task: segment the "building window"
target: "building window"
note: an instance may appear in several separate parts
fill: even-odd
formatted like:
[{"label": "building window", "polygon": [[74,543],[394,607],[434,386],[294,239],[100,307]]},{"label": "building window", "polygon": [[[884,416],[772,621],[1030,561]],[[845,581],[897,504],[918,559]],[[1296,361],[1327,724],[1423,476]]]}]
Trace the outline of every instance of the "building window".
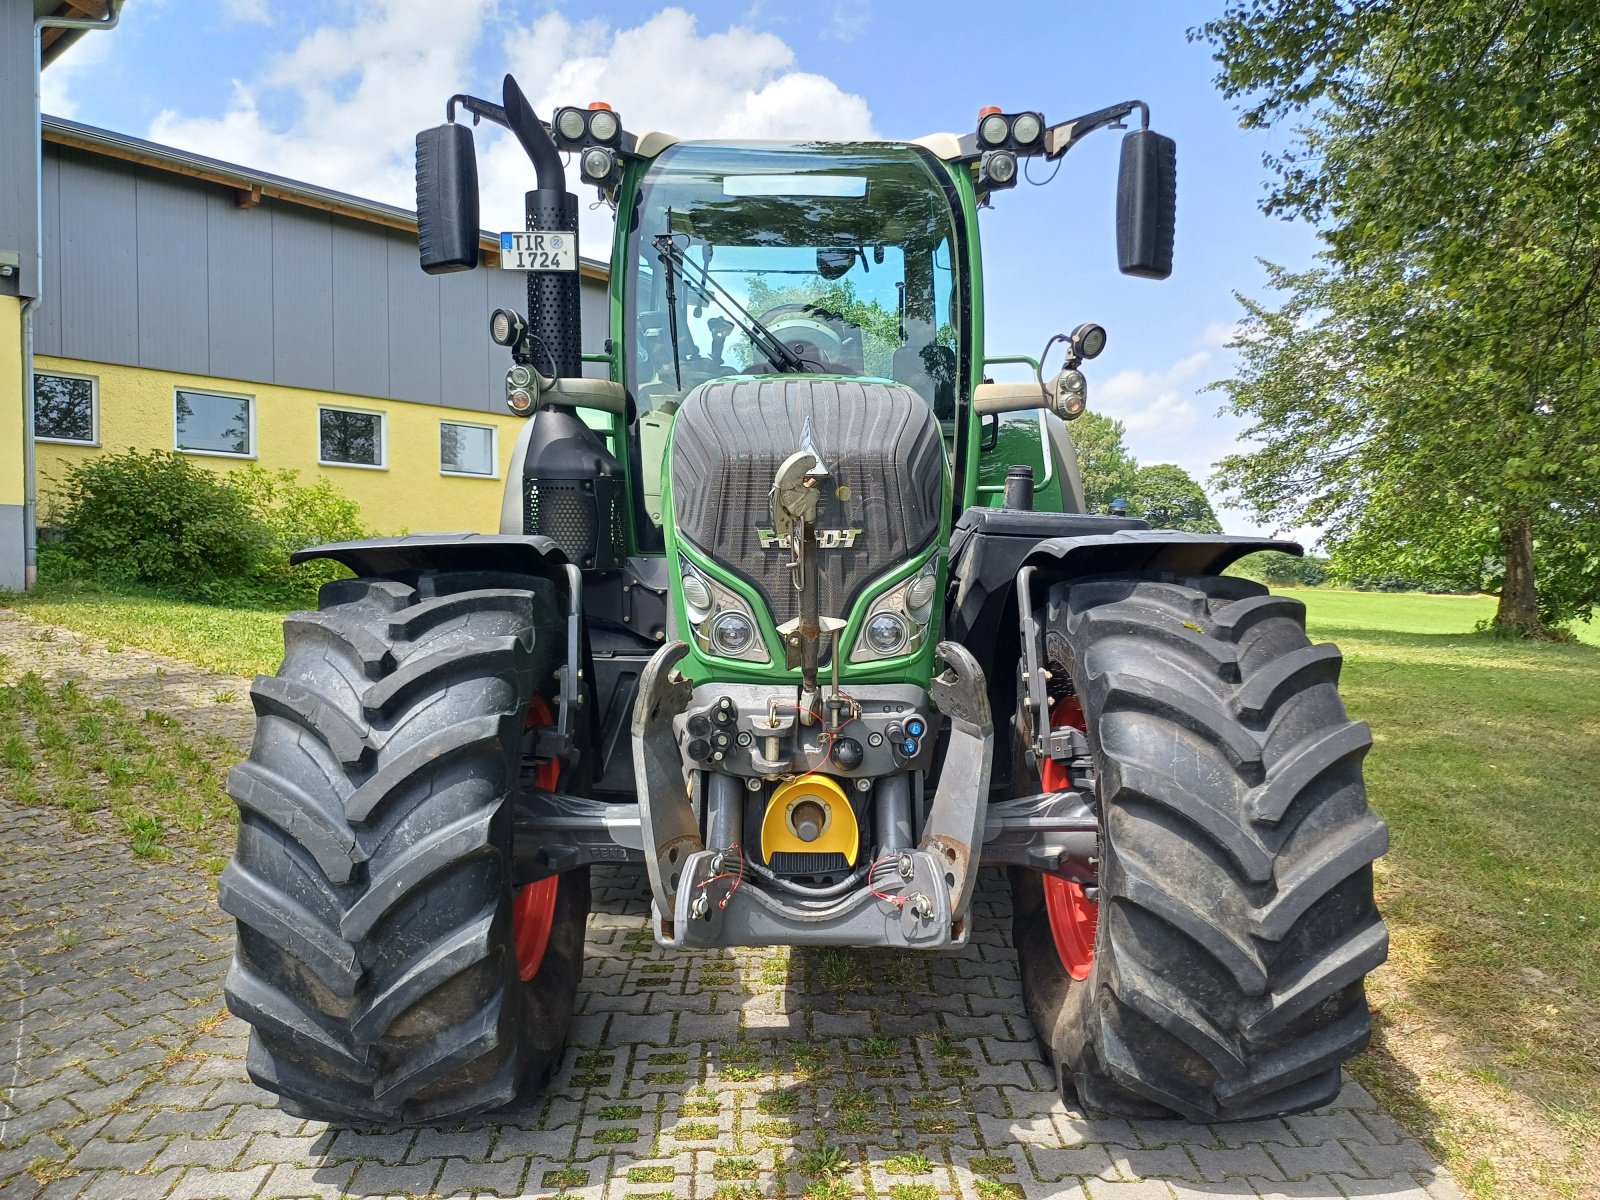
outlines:
[{"label": "building window", "polygon": [[254,401],[252,397],[178,389],[175,394],[175,448],[185,452],[253,458],[255,452]]},{"label": "building window", "polygon": [[370,411],[322,407],[319,411],[319,460],[324,465],[353,466],[373,468],[386,468],[385,422],[383,414]]},{"label": "building window", "polygon": [[92,445],[98,445],[98,382],[94,377],[40,373],[36,372],[34,378],[34,427],[36,440]]},{"label": "building window", "polygon": [[440,454],[441,472],[448,475],[465,475],[493,477],[497,474],[496,431],[495,427],[445,421],[440,424]]}]

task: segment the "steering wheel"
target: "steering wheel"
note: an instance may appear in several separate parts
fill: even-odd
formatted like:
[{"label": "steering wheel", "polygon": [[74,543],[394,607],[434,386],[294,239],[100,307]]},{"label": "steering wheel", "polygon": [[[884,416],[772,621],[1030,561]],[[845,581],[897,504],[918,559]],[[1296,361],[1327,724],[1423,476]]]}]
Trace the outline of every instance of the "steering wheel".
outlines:
[{"label": "steering wheel", "polygon": [[799,356],[806,367],[825,371],[841,369],[844,365],[845,337],[841,327],[845,324],[842,314],[804,303],[787,303],[763,312],[757,319]]}]

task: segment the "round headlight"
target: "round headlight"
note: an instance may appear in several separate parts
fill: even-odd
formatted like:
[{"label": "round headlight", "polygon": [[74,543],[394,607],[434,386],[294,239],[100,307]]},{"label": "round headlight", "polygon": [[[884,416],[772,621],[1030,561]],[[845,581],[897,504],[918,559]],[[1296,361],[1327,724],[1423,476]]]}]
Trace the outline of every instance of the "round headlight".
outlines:
[{"label": "round headlight", "polygon": [[602,148],[592,147],[582,153],[580,167],[583,176],[591,180],[603,180],[611,173],[614,158],[611,152]]},{"label": "round headlight", "polygon": [[754,642],[755,630],[752,621],[744,614],[733,611],[724,611],[714,618],[710,626],[709,635],[713,649],[720,654],[735,657],[749,649]]},{"label": "round headlight", "polygon": [[1012,135],[1016,142],[1022,145],[1029,145],[1037,139],[1042,129],[1042,124],[1038,115],[1033,113],[1025,113],[1018,116],[1012,125]]},{"label": "round headlight", "polygon": [[556,127],[559,134],[568,141],[582,141],[585,132],[586,124],[583,112],[578,109],[569,107],[562,110],[558,113],[556,120]]},{"label": "round headlight", "polygon": [[533,396],[529,391],[522,389],[516,389],[509,392],[507,396],[508,407],[514,412],[520,415],[526,414],[533,408],[534,402]]},{"label": "round headlight", "polygon": [[905,619],[892,612],[880,612],[869,617],[865,630],[865,637],[868,644],[875,652],[886,656],[895,654],[903,650],[909,641],[910,631]]},{"label": "round headlight", "polygon": [[1092,359],[1099,355],[1105,347],[1107,339],[1105,328],[1093,323],[1085,323],[1076,328],[1071,335],[1071,342],[1077,354],[1084,359]]},{"label": "round headlight", "polygon": [[502,308],[494,310],[491,316],[491,340],[501,346],[510,346],[515,343],[520,335],[522,322],[520,316],[512,310]]},{"label": "round headlight", "polygon": [[906,593],[907,608],[917,620],[925,622],[934,596],[937,581],[936,574],[930,571],[919,575],[909,586]]},{"label": "round headlight", "polygon": [[998,114],[993,114],[986,117],[980,122],[979,133],[981,140],[990,145],[999,145],[1005,141],[1009,131],[1009,127],[1004,117]]},{"label": "round headlight", "polygon": [[697,575],[685,572],[682,581],[682,589],[685,602],[690,611],[691,618],[697,621],[703,619],[712,606],[712,598],[708,585]]},{"label": "round headlight", "polygon": [[507,371],[507,382],[511,387],[525,389],[531,386],[533,379],[533,373],[530,367],[523,364],[516,364]]},{"label": "round headlight", "polygon": [[1017,167],[1016,158],[1010,152],[995,152],[985,157],[984,167],[988,178],[995,183],[1008,184],[1015,176]]},{"label": "round headlight", "polygon": [[611,141],[617,134],[619,127],[619,123],[615,114],[608,110],[595,110],[590,113],[589,124],[589,131],[594,138],[601,141]]}]

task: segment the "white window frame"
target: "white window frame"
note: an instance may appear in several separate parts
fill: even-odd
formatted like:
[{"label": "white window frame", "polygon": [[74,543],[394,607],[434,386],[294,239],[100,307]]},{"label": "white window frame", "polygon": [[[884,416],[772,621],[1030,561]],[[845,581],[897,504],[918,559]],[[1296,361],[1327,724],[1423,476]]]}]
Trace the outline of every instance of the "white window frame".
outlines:
[{"label": "white window frame", "polygon": [[[97,376],[50,369],[42,370],[35,368],[34,377],[42,375],[70,379],[86,380],[91,383],[91,416],[92,438],[86,441],[75,439],[45,436],[35,433],[34,441],[44,443],[92,448],[97,448],[101,445],[100,434],[100,382]],[[36,414],[36,396],[29,396],[30,414]]]},{"label": "white window frame", "polygon": [[[173,448],[179,453],[210,457],[219,457],[238,460],[253,460],[257,458],[257,437],[258,433],[257,412],[257,398],[254,394],[233,393],[210,388],[181,385],[175,385],[173,391],[172,413],[173,417]],[[248,449],[246,453],[187,448],[178,444],[179,437],[178,420],[176,409],[179,393],[185,393],[246,401],[248,418]]]},{"label": "white window frame", "polygon": [[[317,408],[315,434],[318,444],[318,465],[324,467],[385,471],[389,470],[388,442],[389,424],[387,411],[345,405],[319,404]],[[321,432],[321,417],[324,412],[337,412],[378,417],[379,423],[379,434],[378,441],[379,461],[374,464],[348,462],[322,459]]]},{"label": "white window frame", "polygon": [[440,419],[440,435],[445,425],[453,425],[468,428],[488,430],[491,434],[490,449],[491,473],[480,473],[449,470],[444,467],[442,437],[439,444],[440,462],[440,474],[447,477],[490,480],[500,479],[498,448],[498,426],[484,423],[447,419]]}]

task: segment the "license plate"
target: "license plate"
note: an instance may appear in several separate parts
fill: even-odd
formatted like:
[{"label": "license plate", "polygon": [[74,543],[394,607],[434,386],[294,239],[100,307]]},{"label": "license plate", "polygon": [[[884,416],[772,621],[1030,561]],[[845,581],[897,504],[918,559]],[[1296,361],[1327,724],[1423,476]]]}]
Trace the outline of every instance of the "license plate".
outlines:
[{"label": "license plate", "polygon": [[501,267],[505,269],[570,272],[577,270],[577,237],[575,232],[532,231],[528,232],[501,232]]}]

